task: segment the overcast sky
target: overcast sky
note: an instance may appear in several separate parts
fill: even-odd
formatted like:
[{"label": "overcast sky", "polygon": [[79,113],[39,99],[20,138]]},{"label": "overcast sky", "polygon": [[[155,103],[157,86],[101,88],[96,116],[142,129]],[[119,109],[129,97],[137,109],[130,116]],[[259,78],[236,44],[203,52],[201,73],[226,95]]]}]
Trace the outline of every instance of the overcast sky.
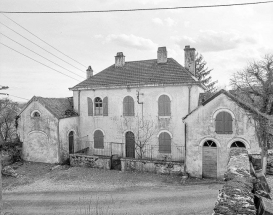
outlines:
[{"label": "overcast sky", "polygon": [[[273,54],[273,3],[267,4],[227,7],[155,11],[102,13],[68,14],[5,14],[10,18],[54,47],[80,63],[73,61],[42,42],[4,16],[0,14],[0,29],[1,33],[0,38],[2,43],[52,68],[79,80],[72,79],[38,63],[0,44],[0,85],[9,86],[9,90],[2,90],[1,92],[28,99],[35,95],[46,97],[65,97],[72,96],[72,91],[67,90],[86,78],[85,71],[90,64],[95,74],[114,63],[114,57],[117,52],[123,52],[127,61],[155,59],[157,55],[157,48],[161,46],[167,46],[168,55],[184,66],[184,48],[186,44],[193,47],[204,56],[208,67],[213,69],[211,75],[214,80],[218,80],[220,87],[229,84],[229,79],[233,73],[244,68],[249,62],[260,59],[267,54]],[[81,0],[48,0],[44,1],[30,0],[0,0],[0,11],[63,11],[120,9],[166,7],[256,2],[253,0],[160,0],[95,0],[91,1]],[[19,35],[15,31],[48,51],[44,51]],[[41,55],[39,56],[21,46],[13,41],[19,43]],[[25,102],[21,98],[9,97],[16,101]],[[46,61],[42,56],[53,62]],[[6,97],[0,95],[0,99]],[[47,52],[53,53],[56,57]],[[55,64],[59,64],[62,68]]]}]

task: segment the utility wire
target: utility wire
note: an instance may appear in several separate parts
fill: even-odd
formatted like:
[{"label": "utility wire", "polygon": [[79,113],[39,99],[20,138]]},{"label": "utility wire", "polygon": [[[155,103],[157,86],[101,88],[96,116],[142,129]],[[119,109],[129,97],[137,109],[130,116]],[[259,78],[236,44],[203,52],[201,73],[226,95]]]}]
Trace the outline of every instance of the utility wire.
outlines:
[{"label": "utility wire", "polygon": [[19,35],[33,44],[37,46],[45,51],[50,54],[61,60],[66,63],[77,69],[82,72],[83,72],[82,70],[74,66],[68,62],[62,59],[56,55],[45,49],[39,45],[27,38],[14,30],[1,22],[0,23],[0,24],[4,26],[9,29],[15,33]]},{"label": "utility wire", "polygon": [[56,65],[68,71],[69,72],[74,74],[81,78],[85,78],[73,72],[58,64],[45,57],[44,57],[36,52],[30,49],[16,41],[7,36],[2,33],[0,33],[2,35],[14,42],[18,44],[28,50],[43,58]]},{"label": "utility wire", "polygon": [[1,95],[6,95],[18,98],[26,100],[30,100],[28,99],[16,96],[6,93],[1,93]]},{"label": "utility wire", "polygon": [[118,12],[126,12],[145,11],[164,10],[184,9],[189,9],[206,8],[225,7],[237,6],[252,5],[262,4],[273,3],[273,1],[264,1],[262,2],[254,2],[229,4],[209,5],[188,6],[172,7],[152,8],[147,8],[127,9],[122,9],[102,10],[98,10],[78,11],[0,11],[0,13],[4,13],[31,14],[56,14],[75,13],[99,13]]},{"label": "utility wire", "polygon": [[1,14],[14,23],[22,28],[29,33],[37,38],[41,41],[45,43],[46,44],[60,53],[64,55],[70,59],[86,68],[87,68],[87,67],[74,59],[70,57],[56,48],[51,45],[36,35],[31,32],[21,25],[15,21],[13,20],[3,13],[1,13]]},{"label": "utility wire", "polygon": [[32,60],[49,68],[57,72],[62,74],[75,80],[79,81],[81,81],[70,76],[55,69],[45,64],[30,57],[12,48],[8,46],[3,43],[0,42],[0,44],[1,44],[14,51]]}]

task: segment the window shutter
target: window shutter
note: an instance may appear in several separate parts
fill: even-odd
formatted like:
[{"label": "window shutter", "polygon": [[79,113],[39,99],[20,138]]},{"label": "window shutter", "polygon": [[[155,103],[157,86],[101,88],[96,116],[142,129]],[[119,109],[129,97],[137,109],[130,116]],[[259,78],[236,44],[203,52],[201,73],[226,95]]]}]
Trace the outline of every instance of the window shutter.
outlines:
[{"label": "window shutter", "polygon": [[217,114],[215,121],[215,129],[216,133],[224,133],[224,112],[221,112]]},{"label": "window shutter", "polygon": [[162,153],[171,153],[171,139],[170,135],[166,132],[162,132],[159,136],[159,152]]},{"label": "window shutter", "polygon": [[158,112],[159,116],[169,116],[171,115],[170,98],[166,95],[161,95],[158,100]]},{"label": "window shutter", "polygon": [[101,149],[105,148],[104,147],[104,139],[102,131],[98,130],[96,130],[94,134],[94,148]]},{"label": "window shutter", "polygon": [[108,116],[108,97],[105,97],[103,100],[103,116]]},{"label": "window shutter", "polygon": [[227,134],[231,134],[233,132],[232,127],[232,122],[233,120],[231,115],[229,114],[231,113],[225,112],[224,113],[224,132]]},{"label": "window shutter", "polygon": [[128,101],[129,110],[129,114],[130,116],[134,116],[134,101],[132,97],[128,97],[129,103]]},{"label": "window shutter", "polygon": [[128,97],[125,97],[123,100],[123,114],[124,116],[128,116]]},{"label": "window shutter", "polygon": [[88,116],[93,116],[93,103],[91,98],[87,97],[88,109]]}]

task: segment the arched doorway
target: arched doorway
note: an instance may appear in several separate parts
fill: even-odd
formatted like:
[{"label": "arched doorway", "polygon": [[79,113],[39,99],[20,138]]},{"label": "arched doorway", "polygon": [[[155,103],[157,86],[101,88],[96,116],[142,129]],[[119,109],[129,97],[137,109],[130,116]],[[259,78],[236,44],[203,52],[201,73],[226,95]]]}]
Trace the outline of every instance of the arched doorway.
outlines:
[{"label": "arched doorway", "polygon": [[72,131],[70,132],[69,133],[69,154],[73,154],[74,152],[74,132]]},{"label": "arched doorway", "polygon": [[217,178],[217,146],[215,142],[211,140],[208,140],[204,142],[203,146],[203,150],[202,167],[202,177],[207,178]]},{"label": "arched doorway", "polygon": [[125,137],[126,141],[125,139],[126,154],[126,158],[127,157],[135,158],[135,137],[133,132],[129,131],[127,133],[126,131]]},{"label": "arched doorway", "polygon": [[243,142],[239,141],[236,141],[232,143],[230,147],[233,148],[239,147],[240,148],[246,148],[245,144]]}]

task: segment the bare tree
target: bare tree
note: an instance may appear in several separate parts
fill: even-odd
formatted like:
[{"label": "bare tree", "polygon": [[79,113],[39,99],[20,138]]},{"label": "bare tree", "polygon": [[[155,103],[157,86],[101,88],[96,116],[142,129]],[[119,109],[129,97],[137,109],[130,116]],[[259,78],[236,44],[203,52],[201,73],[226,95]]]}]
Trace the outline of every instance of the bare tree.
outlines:
[{"label": "bare tree", "polygon": [[0,133],[1,139],[3,139],[5,141],[12,141],[16,135],[16,117],[17,113],[19,110],[18,103],[16,102],[14,102],[8,99],[1,99],[0,102]]},{"label": "bare tree", "polygon": [[121,129],[123,133],[125,130],[129,130],[133,132],[135,136],[135,151],[137,154],[139,159],[140,158],[144,158],[148,150],[152,150],[149,148],[147,148],[152,138],[156,131],[156,125],[152,119],[146,119],[137,115],[137,116],[132,119],[133,118],[125,118],[123,119]]},{"label": "bare tree", "polygon": [[248,65],[245,69],[234,74],[231,80],[231,84],[234,90],[234,95],[239,98],[243,102],[239,105],[249,107],[250,104],[252,108],[245,108],[250,116],[254,119],[255,130],[258,141],[261,148],[262,168],[264,174],[266,174],[266,167],[267,163],[268,149],[272,147],[272,131],[271,127],[273,111],[273,55],[267,55],[260,61],[256,61]]}]

